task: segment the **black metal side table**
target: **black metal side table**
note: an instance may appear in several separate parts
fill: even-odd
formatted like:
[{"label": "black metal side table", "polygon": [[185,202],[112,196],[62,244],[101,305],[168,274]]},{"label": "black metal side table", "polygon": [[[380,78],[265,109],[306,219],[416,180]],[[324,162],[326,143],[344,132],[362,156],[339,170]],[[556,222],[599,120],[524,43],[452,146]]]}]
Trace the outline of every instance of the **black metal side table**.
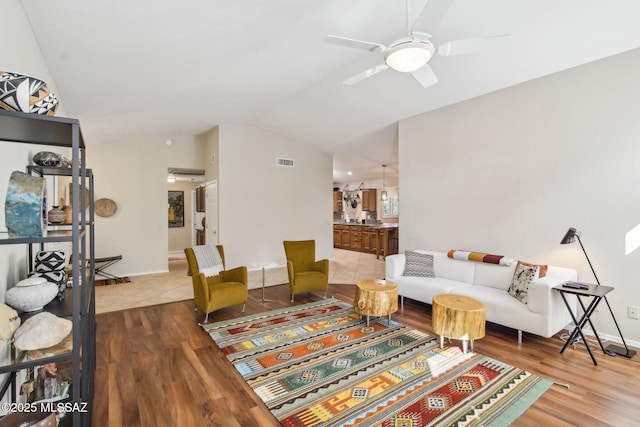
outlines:
[{"label": "black metal side table", "polygon": [[[559,353],[563,353],[568,345],[577,341],[579,335],[582,339],[594,364],[597,365],[595,357],[582,331],[583,328],[588,322],[591,327],[594,334],[604,354],[608,354],[604,347],[590,318],[593,313],[602,299],[606,298],[606,294],[612,291],[613,287],[590,284],[588,288],[581,289],[568,287],[562,284],[554,287],[560,294],[574,322],[575,327]],[[571,308],[567,300],[567,295],[575,295],[583,311],[583,313],[579,320],[576,319],[576,315]],[[589,304],[586,308],[583,298],[592,298]]]}]

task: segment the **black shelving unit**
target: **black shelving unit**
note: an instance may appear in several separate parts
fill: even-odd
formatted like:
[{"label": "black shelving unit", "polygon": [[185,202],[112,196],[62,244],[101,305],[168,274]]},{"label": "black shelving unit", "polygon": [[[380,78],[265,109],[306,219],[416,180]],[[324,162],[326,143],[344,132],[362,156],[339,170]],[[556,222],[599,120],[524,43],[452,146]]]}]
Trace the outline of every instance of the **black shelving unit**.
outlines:
[{"label": "black shelving unit", "polygon": [[[46,237],[12,238],[5,232],[0,234],[0,245],[27,245],[28,270],[31,271],[34,249],[43,250],[48,243],[67,242],[71,244],[72,287],[65,290],[65,300],[55,299],[43,309],[61,317],[69,318],[72,322],[73,347],[70,352],[33,360],[29,360],[26,353],[12,348],[10,361],[0,364],[0,372],[9,374],[4,383],[0,385],[0,397],[9,392],[11,401],[17,401],[17,372],[54,362],[72,361],[72,371],[69,398],[63,401],[72,411],[61,418],[60,425],[91,426],[96,361],[95,338],[95,301],[94,284],[95,274],[94,209],[93,202],[94,198],[93,175],[91,170],[86,168],[85,147],[79,123],[77,119],[44,116],[0,110],[0,140],[4,143],[21,143],[71,148],[71,168],[55,167],[27,166],[27,173],[40,176],[71,176],[71,184],[74,190],[71,202],[73,217],[72,222],[67,224],[49,224],[53,229],[48,228]],[[29,316],[36,313],[25,313],[23,321]],[[85,189],[89,190],[87,202]]]}]

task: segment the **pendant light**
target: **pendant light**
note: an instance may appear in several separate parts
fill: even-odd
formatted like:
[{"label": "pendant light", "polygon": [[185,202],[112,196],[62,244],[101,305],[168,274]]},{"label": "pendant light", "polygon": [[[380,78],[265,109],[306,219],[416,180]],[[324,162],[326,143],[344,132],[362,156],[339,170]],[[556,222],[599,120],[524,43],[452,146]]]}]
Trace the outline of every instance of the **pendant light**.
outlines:
[{"label": "pendant light", "polygon": [[387,165],[385,164],[382,165],[383,169],[383,179],[381,195],[381,199],[382,201],[386,201],[388,198],[388,194],[387,194],[385,181],[386,175],[385,173]]}]

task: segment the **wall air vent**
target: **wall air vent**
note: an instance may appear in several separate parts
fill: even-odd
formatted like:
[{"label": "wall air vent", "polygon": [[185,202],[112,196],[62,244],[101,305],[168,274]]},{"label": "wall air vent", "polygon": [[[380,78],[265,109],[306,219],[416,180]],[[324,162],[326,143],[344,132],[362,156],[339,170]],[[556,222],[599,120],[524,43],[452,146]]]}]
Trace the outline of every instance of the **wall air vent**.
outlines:
[{"label": "wall air vent", "polygon": [[276,165],[280,167],[294,167],[294,161],[293,159],[277,158],[276,159]]}]

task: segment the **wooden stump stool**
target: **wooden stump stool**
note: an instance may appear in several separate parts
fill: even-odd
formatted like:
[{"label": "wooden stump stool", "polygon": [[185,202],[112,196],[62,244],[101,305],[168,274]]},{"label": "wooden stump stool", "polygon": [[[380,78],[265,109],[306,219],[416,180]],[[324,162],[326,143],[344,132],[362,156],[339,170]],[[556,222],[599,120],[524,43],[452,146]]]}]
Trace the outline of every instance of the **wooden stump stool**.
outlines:
[{"label": "wooden stump stool", "polygon": [[458,339],[463,341],[463,353],[467,354],[467,342],[471,340],[471,350],[473,353],[473,344],[474,340],[484,337],[485,333],[486,311],[486,307],[483,303],[472,298],[460,295],[450,294],[441,294],[433,297],[432,312],[432,325],[434,332],[440,336],[440,347],[443,347],[445,337],[451,339]]},{"label": "wooden stump stool", "polygon": [[358,281],[356,285],[356,292],[354,300],[354,309],[358,314],[367,316],[367,327],[369,324],[369,316],[387,316],[391,321],[391,314],[397,311],[398,289],[397,285],[388,281],[369,279]]}]

